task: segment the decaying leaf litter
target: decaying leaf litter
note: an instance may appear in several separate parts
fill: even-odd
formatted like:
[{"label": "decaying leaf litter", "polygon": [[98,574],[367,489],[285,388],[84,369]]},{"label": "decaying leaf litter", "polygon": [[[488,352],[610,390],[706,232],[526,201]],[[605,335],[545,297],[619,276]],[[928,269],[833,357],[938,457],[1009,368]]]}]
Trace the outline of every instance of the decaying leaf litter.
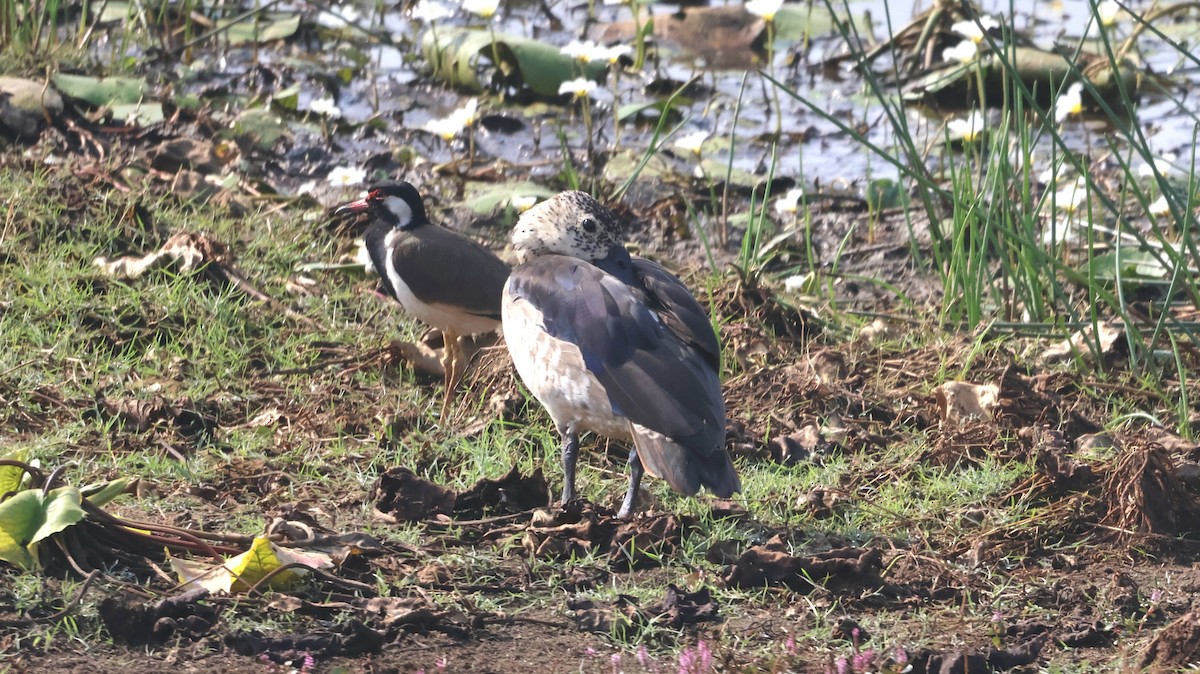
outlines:
[{"label": "decaying leaf litter", "polygon": [[[653,33],[651,49],[632,48],[607,67],[580,68],[556,49],[571,31],[529,37],[529,16],[575,22],[583,8],[504,8],[496,27],[466,13],[409,23],[414,8],[256,13],[254,22],[204,25],[168,6],[145,25],[159,45],[128,73],[61,66],[48,87],[28,65],[4,89],[38,101],[33,115],[4,108],[7,213],[3,233],[5,333],[13,336],[0,372],[8,511],[32,513],[7,532],[11,582],[3,592],[4,651],[16,669],[156,670],[170,662],[228,670],[628,670],[979,671],[1041,666],[1178,666],[1194,660],[1196,620],[1191,601],[1198,446],[1185,437],[1195,429],[1195,383],[1167,373],[1156,387],[1140,385],[1132,365],[1142,333],[1154,327],[1154,284],[1129,287],[1147,302],[1138,326],[1103,317],[1033,339],[999,324],[954,332],[930,320],[947,281],[918,263],[944,235],[885,178],[844,183],[821,157],[851,138],[798,106],[749,75],[736,119],[755,131],[729,142],[731,111],[729,68],[753,64],[803,92],[809,63],[854,74],[856,44],[833,33],[822,7],[786,6],[772,23],[738,8],[698,8],[649,20],[627,7],[603,9],[593,38],[624,40]],[[748,489],[733,502],[685,501],[651,485],[635,520],[612,519],[624,450],[612,445],[591,456],[587,502],[543,510],[559,479],[546,419],[515,384],[501,349],[483,347],[453,420],[436,423],[437,334],[418,339],[350,262],[361,223],[331,218],[327,209],[368,175],[395,175],[420,183],[447,220],[499,247],[523,196],[543,197],[580,180],[619,207],[643,253],[672,263],[710,304],[725,347],[729,442]],[[955,12],[939,7],[896,34],[907,55],[898,81],[938,83],[909,96],[946,105],[943,50],[960,44]],[[1111,201],[1121,181],[1097,127],[1067,119],[1097,185],[1079,201]],[[1098,51],[1078,60],[1092,101],[1106,100],[1106,86],[1180,87],[1153,67],[1112,77]],[[1092,271],[1148,280],[1170,275],[1160,255],[1122,257],[1119,246]],[[566,76],[609,75],[582,99],[524,75],[552,63]],[[1171,306],[1182,373],[1195,369],[1194,303]],[[89,28],[101,56],[129,16],[112,2]],[[447,136],[430,124],[485,90],[481,111],[457,113],[463,128]],[[200,587],[181,585],[171,561],[213,562]],[[680,43],[704,54],[719,76],[692,78],[689,56],[669,57]],[[963,68],[956,100],[998,99]],[[990,26],[976,44],[1002,64],[1004,28]],[[651,142],[684,120],[616,199]],[[1131,202],[1117,207],[1137,230],[1147,211]],[[771,205],[766,235],[752,226],[764,199]],[[475,50],[452,57],[438,48],[443,39]],[[290,564],[289,550],[329,561]],[[952,154],[929,156],[931,166],[955,165]],[[1048,85],[1070,87],[1058,64]],[[867,139],[880,142],[882,125],[866,123]]]}]

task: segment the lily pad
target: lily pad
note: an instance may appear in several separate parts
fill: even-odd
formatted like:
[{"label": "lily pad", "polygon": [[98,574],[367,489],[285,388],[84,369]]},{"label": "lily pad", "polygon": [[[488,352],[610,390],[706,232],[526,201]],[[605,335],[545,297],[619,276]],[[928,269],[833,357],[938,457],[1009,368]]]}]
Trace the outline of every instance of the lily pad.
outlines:
[{"label": "lily pad", "polygon": [[230,43],[234,45],[256,43],[260,44],[288,38],[296,33],[300,25],[300,14],[280,14],[273,14],[261,15],[235,23],[227,21],[218,24],[222,29],[227,27],[226,34]]},{"label": "lily pad", "polygon": [[606,64],[595,62],[584,64],[562,53],[559,47],[523,37],[474,29],[439,28],[425,32],[422,41],[422,53],[432,69],[434,76],[467,93],[482,93],[489,90],[512,94],[529,93],[540,98],[557,98],[560,84],[582,76],[598,82],[605,72]]},{"label": "lily pad", "polygon": [[554,196],[556,192],[546,187],[530,181],[514,181],[499,184],[489,183],[469,183],[466,188],[466,196],[465,203],[466,207],[481,215],[489,215],[508,206],[512,202],[523,197],[534,197],[540,201]]},{"label": "lily pad", "polygon": [[61,73],[53,75],[53,84],[66,96],[84,101],[96,107],[138,104],[146,99],[149,93],[149,86],[143,78],[118,77],[96,77]]},{"label": "lily pad", "polygon": [[110,107],[113,119],[141,125],[155,124],[163,121],[165,117],[162,105],[157,102],[148,101],[134,104],[117,104]]},{"label": "lily pad", "polygon": [[667,115],[666,123],[673,125],[682,120],[682,113],[666,100],[658,100],[623,104],[618,108],[617,115],[622,122],[633,120],[648,123],[658,123],[662,116]]},{"label": "lily pad", "polygon": [[268,149],[272,148],[279,139],[289,135],[289,131],[284,121],[272,111],[266,108],[253,108],[241,112],[234,121],[233,127],[236,132],[250,137],[261,147]]},{"label": "lily pad", "polygon": [[[946,62],[940,64],[907,85],[903,95],[904,99],[950,109],[957,109],[976,106],[978,99],[978,84],[981,75],[987,105],[996,106],[1006,100],[1004,89],[1013,71],[1042,105],[1050,105],[1052,95],[1077,79],[1067,56],[1054,52],[1028,47],[1015,47],[1003,56],[1011,66],[1011,71],[997,53],[983,53],[977,60],[966,63]],[[1077,59],[1076,68],[1082,71],[1100,96],[1113,105],[1118,102],[1118,80],[1104,58],[1094,54],[1082,53]],[[1138,85],[1138,68],[1127,60],[1121,63],[1120,74],[1127,91],[1136,92]]]},{"label": "lily pad", "polygon": [[1089,263],[1094,277],[1098,279],[1115,282],[1119,279],[1127,283],[1164,281],[1171,271],[1150,251],[1126,247],[1094,257]]}]

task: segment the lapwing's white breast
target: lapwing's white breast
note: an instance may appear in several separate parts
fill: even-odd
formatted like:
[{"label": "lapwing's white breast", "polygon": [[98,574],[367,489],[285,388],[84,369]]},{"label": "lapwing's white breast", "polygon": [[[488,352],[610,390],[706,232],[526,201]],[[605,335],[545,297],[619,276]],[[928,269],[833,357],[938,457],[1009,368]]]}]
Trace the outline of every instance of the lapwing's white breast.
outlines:
[{"label": "lapwing's white breast", "polygon": [[[418,298],[404,280],[402,273],[396,266],[395,256],[391,254],[398,238],[408,235],[403,230],[394,229],[385,237],[385,270],[394,291],[396,299],[409,314],[420,321],[443,330],[451,330],[460,335],[468,335],[495,330],[495,319],[469,314],[458,308],[437,303],[427,303]],[[447,282],[452,282],[457,274],[449,273]]]}]

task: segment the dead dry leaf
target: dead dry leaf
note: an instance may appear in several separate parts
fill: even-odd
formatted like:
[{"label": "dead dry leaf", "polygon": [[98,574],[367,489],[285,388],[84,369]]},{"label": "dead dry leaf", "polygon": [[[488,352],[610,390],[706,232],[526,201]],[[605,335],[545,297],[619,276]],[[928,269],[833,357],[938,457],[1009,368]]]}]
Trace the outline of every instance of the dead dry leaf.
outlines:
[{"label": "dead dry leaf", "polygon": [[1069,359],[1077,353],[1085,357],[1091,357],[1094,353],[1093,347],[1099,345],[1099,355],[1107,355],[1113,352],[1118,342],[1125,334],[1125,327],[1116,321],[1102,321],[1097,324],[1095,331],[1089,326],[1075,333],[1070,337],[1046,349],[1040,356],[1040,360],[1045,363],[1060,362]]},{"label": "dead dry leaf", "polygon": [[227,252],[224,245],[203,235],[190,232],[180,232],[170,237],[159,250],[144,256],[125,256],[112,260],[102,256],[96,258],[93,262],[107,274],[122,279],[131,279],[140,277],[150,270],[173,267],[178,274],[191,274],[211,262],[221,262],[226,256]]},{"label": "dead dry leaf", "polygon": [[991,419],[999,401],[999,386],[992,384],[980,385],[963,382],[947,382],[934,391],[940,415],[943,421],[961,423],[973,419]]}]

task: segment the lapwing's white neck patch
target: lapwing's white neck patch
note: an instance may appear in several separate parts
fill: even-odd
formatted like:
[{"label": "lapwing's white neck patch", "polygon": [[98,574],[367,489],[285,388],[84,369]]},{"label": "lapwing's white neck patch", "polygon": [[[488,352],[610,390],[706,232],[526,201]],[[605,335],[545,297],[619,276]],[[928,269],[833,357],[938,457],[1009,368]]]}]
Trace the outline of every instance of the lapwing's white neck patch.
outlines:
[{"label": "lapwing's white neck patch", "polygon": [[395,216],[397,228],[404,228],[412,224],[414,216],[412,208],[404,199],[394,196],[388,196],[383,201],[384,207]]}]

